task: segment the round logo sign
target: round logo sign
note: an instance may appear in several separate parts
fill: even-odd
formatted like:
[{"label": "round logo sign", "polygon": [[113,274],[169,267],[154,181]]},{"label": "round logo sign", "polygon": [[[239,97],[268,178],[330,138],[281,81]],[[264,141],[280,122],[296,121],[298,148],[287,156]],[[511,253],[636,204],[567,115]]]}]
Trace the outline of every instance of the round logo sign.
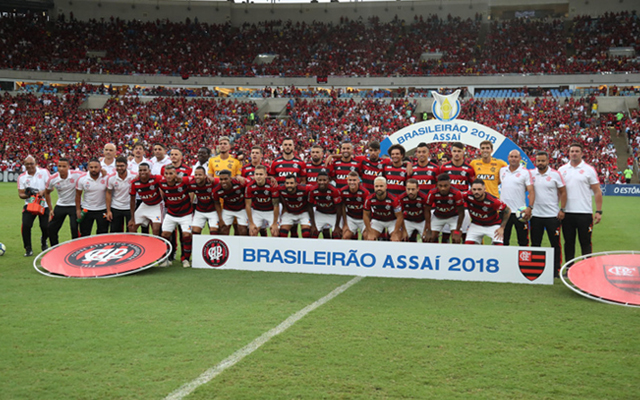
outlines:
[{"label": "round logo sign", "polygon": [[118,242],[107,242],[103,243],[98,243],[80,248],[66,256],[65,261],[67,264],[78,267],[91,268],[96,268],[114,266],[126,262],[135,260],[144,254],[144,248],[134,243]]},{"label": "round logo sign", "polygon": [[229,251],[228,247],[224,241],[217,239],[211,239],[203,245],[202,255],[204,260],[209,266],[214,267],[219,267],[225,264],[229,257]]}]

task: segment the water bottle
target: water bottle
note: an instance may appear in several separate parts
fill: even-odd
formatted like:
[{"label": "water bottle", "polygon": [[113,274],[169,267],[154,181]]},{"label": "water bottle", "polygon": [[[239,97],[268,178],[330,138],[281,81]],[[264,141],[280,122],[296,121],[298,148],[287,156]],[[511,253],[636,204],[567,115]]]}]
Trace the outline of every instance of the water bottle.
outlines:
[{"label": "water bottle", "polygon": [[81,213],[80,218],[77,219],[77,222],[80,223],[84,220],[85,217],[88,212],[88,210],[86,209],[82,209]]}]

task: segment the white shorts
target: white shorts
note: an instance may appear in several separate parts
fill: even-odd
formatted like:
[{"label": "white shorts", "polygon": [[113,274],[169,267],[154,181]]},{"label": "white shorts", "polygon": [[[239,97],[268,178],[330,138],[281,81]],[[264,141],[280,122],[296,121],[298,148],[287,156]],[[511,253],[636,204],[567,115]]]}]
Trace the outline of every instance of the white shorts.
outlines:
[{"label": "white shorts", "polygon": [[147,226],[151,223],[161,223],[163,211],[160,203],[152,206],[142,203],[135,212],[134,215],[135,223],[143,226]]},{"label": "white shorts", "polygon": [[472,241],[478,244],[482,244],[483,236],[488,236],[492,239],[492,243],[503,243],[503,239],[497,240],[495,237],[496,232],[500,225],[484,226],[478,225],[471,223],[465,241]]},{"label": "white shorts", "polygon": [[[462,233],[467,233],[468,230],[471,223],[471,219],[468,210],[463,211],[465,214],[462,225],[461,229]],[[455,222],[451,225],[446,225],[442,228],[441,232],[447,234],[451,233],[452,228],[454,230],[457,225],[457,215],[456,218],[456,222]],[[432,210],[432,231],[434,230],[433,227],[433,220],[434,216]]]},{"label": "white shorts", "polygon": [[361,231],[359,232],[364,232],[365,227],[363,219],[355,219],[348,216],[347,217],[347,226],[349,230],[350,231],[355,234],[359,230]]},{"label": "white shorts", "polygon": [[190,215],[179,217],[174,216],[167,214],[164,219],[162,223],[162,232],[173,232],[177,226],[181,227],[183,233],[191,233],[191,226],[193,217]]},{"label": "white shorts", "polygon": [[285,211],[281,216],[281,225],[285,226],[297,224],[311,226],[311,221],[308,212],[305,211],[299,214],[292,214]]},{"label": "white shorts", "polygon": [[396,221],[395,219],[390,221],[381,221],[376,219],[372,219],[371,222],[371,228],[375,230],[380,233],[384,232],[385,227],[387,229],[389,234],[390,234],[394,231],[395,227]]},{"label": "white shorts", "polygon": [[210,229],[216,228],[217,230],[219,223],[219,217],[216,211],[209,212],[205,212],[195,211],[193,217],[192,226],[197,227],[203,229],[208,222]]},{"label": "white shorts", "polygon": [[434,232],[442,232],[445,227],[449,228],[449,232],[457,227],[458,216],[457,215],[453,217],[443,219],[439,218],[432,214],[431,223],[431,230]]},{"label": "white shorts", "polygon": [[241,226],[248,226],[248,218],[245,209],[237,211],[232,211],[224,209],[222,211],[222,218],[225,224],[225,225],[229,226],[233,224],[235,218],[237,220],[237,224]]},{"label": "white shorts", "polygon": [[254,224],[260,229],[266,228],[270,227],[273,223],[274,217],[274,211],[264,211],[256,210],[252,209],[251,211]]},{"label": "white shorts", "polygon": [[316,211],[314,216],[315,220],[315,224],[318,231],[322,231],[324,229],[328,229],[335,230],[336,226],[336,222],[337,216],[336,214],[328,214]]},{"label": "white shorts", "polygon": [[417,231],[420,236],[423,234],[425,226],[425,221],[420,222],[416,222],[406,220],[404,221],[407,232],[407,233],[410,237],[414,231]]}]

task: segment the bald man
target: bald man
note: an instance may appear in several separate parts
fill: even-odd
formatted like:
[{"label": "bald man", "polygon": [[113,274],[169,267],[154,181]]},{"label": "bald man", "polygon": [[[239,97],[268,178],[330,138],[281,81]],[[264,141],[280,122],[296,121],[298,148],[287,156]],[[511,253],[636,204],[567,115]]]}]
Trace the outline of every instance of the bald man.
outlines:
[{"label": "bald man", "polygon": [[22,237],[25,250],[25,257],[33,256],[31,237],[31,229],[36,218],[38,218],[40,227],[42,233],[41,240],[41,247],[42,251],[47,249],[49,214],[49,209],[45,202],[45,211],[43,215],[35,215],[26,210],[27,204],[33,200],[32,197],[39,194],[44,200],[45,189],[50,176],[49,172],[45,169],[37,167],[35,157],[29,156],[24,159],[24,165],[27,170],[18,177],[18,187],[19,197],[25,200],[25,205],[23,206],[22,219]]},{"label": "bald man", "polygon": [[116,146],[112,143],[107,143],[103,149],[103,157],[100,162],[103,170],[105,170],[107,175],[115,174],[116,170],[116,163],[115,159],[116,155]]},{"label": "bald man", "polygon": [[[533,186],[531,173],[521,162],[521,156],[519,150],[512,150],[508,156],[508,166],[504,167],[500,169],[498,182],[502,184],[501,199],[510,209],[511,213],[505,226],[503,245],[508,246],[510,242],[511,230],[515,226],[519,246],[529,246],[529,226],[528,222],[531,216],[535,201],[535,195]],[[525,222],[519,221],[516,217],[515,212],[520,208],[525,206]],[[526,206],[527,201],[526,194],[528,192],[529,205]]]}]

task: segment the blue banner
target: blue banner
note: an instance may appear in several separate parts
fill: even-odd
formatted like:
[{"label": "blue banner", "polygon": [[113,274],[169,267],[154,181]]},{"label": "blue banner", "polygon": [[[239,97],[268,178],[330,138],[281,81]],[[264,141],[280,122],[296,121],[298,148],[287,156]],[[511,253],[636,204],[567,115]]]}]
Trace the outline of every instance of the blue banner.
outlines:
[{"label": "blue banner", "polygon": [[640,184],[606,184],[605,185],[601,185],[601,189],[604,196],[627,196],[640,197]]}]

